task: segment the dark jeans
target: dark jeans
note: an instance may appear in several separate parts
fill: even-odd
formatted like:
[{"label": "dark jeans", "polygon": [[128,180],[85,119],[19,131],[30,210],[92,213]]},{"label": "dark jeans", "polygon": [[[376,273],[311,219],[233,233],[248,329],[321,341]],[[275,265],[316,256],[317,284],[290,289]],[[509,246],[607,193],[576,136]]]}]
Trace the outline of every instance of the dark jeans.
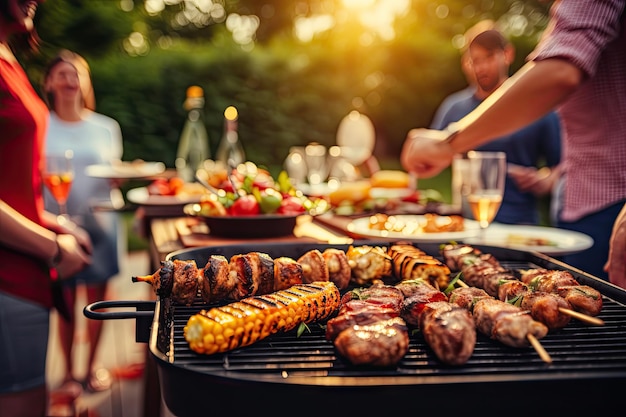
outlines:
[{"label": "dark jeans", "polygon": [[575,254],[562,256],[559,259],[568,264],[583,271],[602,279],[608,281],[608,274],[602,270],[608,258],[609,248],[609,241],[614,223],[626,200],[624,200],[574,222],[570,222],[558,221],[557,227],[587,234],[593,238],[594,242],[592,247],[584,251]]}]

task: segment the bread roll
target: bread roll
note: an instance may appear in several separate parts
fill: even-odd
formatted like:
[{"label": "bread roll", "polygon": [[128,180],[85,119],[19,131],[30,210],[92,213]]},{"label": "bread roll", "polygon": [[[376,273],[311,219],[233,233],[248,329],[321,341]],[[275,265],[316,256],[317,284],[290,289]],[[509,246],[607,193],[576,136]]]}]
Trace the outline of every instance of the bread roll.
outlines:
[{"label": "bread roll", "polygon": [[329,197],[330,204],[336,206],[344,201],[348,201],[356,203],[368,199],[370,193],[371,185],[369,180],[360,180],[356,181],[343,183],[337,189],[330,192]]},{"label": "bread roll", "polygon": [[408,188],[410,180],[408,173],[403,171],[397,170],[380,170],[371,175],[370,182],[372,187],[377,188]]}]

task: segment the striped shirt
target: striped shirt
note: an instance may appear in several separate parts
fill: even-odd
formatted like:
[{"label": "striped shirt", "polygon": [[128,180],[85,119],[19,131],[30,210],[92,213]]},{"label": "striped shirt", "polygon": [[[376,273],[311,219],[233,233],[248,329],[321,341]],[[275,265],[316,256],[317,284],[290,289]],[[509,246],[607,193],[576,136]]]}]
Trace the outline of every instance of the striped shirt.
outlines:
[{"label": "striped shirt", "polygon": [[564,59],[575,65],[585,74],[586,78],[578,90],[559,107],[563,130],[563,153],[564,165],[567,175],[561,220],[573,221],[617,203],[626,200],[626,30],[624,26],[626,0],[562,0],[554,3],[551,10],[551,21],[536,49],[528,58],[537,61],[553,58]]}]

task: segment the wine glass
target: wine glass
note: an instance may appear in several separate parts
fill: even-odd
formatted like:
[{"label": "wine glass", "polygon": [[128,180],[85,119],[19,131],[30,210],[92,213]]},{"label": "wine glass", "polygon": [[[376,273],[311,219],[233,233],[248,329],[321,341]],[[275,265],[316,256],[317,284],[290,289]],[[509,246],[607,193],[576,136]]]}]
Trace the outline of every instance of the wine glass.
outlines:
[{"label": "wine glass", "polygon": [[327,154],[327,150],[325,146],[318,143],[312,142],[305,146],[305,162],[307,166],[307,180],[312,188],[321,187],[326,180],[328,175]]},{"label": "wine glass", "polygon": [[467,200],[476,221],[478,221],[480,228],[480,239],[483,243],[485,239],[486,230],[495,217],[501,205],[504,191],[506,172],[506,154],[503,152],[485,152],[472,151],[468,152],[469,168],[467,181],[469,189]]},{"label": "wine glass", "polygon": [[61,154],[51,154],[46,156],[46,164],[43,176],[44,183],[59,206],[59,214],[58,218],[61,223],[67,222],[69,218],[67,211],[67,200],[74,178],[74,174],[72,165],[73,151],[67,150]]}]

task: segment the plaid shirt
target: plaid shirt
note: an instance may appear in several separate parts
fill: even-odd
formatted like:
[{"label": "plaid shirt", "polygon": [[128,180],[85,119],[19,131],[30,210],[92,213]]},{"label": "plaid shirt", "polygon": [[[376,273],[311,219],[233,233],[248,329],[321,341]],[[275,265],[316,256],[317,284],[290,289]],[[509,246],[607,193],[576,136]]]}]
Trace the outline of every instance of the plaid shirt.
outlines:
[{"label": "plaid shirt", "polygon": [[563,153],[564,167],[567,173],[561,220],[573,221],[626,199],[626,29],[624,25],[626,0],[564,0],[555,2],[552,7],[550,24],[538,46],[529,58],[536,61],[552,58],[564,59],[577,66],[586,75],[586,80],[580,87],[559,109],[563,126]]}]

